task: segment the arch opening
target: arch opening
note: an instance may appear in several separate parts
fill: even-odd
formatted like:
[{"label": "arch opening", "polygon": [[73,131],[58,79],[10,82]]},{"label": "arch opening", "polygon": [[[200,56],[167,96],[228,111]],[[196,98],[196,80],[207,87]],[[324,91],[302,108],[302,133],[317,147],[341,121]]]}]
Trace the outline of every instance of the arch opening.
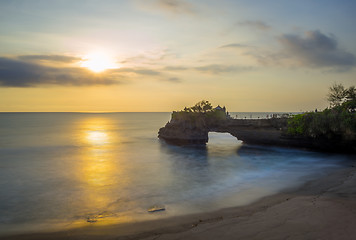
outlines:
[{"label": "arch opening", "polygon": [[226,156],[228,154],[232,154],[230,153],[236,154],[237,150],[242,146],[242,141],[238,140],[238,139],[227,132],[210,132],[209,131],[208,136],[207,148],[209,155],[222,155]]}]

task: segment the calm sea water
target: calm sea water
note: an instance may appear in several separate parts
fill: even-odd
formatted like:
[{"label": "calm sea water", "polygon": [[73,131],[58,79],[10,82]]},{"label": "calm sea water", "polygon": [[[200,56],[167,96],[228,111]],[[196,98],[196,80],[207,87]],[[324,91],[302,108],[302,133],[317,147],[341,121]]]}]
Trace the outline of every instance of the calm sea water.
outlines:
[{"label": "calm sea water", "polygon": [[[81,113],[1,113],[0,118],[0,234],[66,228],[92,224],[102,224],[146,220],[211,210],[232,206],[247,204],[262,197],[302,183],[332,168],[342,168],[348,156],[326,154],[287,149],[244,145],[230,134],[210,133],[207,147],[181,147],[168,145],[157,138],[157,132],[170,118],[170,113],[107,113],[103,114]],[[165,206],[166,211],[151,214],[146,211],[153,206]],[[267,113],[253,113],[264,117]],[[234,113],[242,116],[248,113]]]}]

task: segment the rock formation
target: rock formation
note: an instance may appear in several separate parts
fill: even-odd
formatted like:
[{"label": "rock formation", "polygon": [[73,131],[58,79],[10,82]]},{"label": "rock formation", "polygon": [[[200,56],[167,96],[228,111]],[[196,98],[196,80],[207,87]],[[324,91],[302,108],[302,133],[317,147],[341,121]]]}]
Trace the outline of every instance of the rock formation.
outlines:
[{"label": "rock formation", "polygon": [[184,120],[178,121],[173,120],[167,123],[164,127],[160,129],[158,133],[158,137],[165,140],[170,143],[181,145],[192,144],[204,144],[208,142],[208,136],[209,128],[206,126],[204,121],[196,121],[198,122]]},{"label": "rock formation", "polygon": [[287,122],[286,118],[264,119],[250,119],[246,120],[240,119],[221,118],[217,119],[209,119],[209,116],[202,115],[194,118],[178,118],[172,117],[171,121],[166,124],[165,127],[161,128],[158,133],[158,137],[165,140],[170,143],[179,145],[194,144],[204,144],[208,142],[208,132],[227,132],[246,143],[254,144],[275,145],[287,145],[282,135],[282,134]]},{"label": "rock formation", "polygon": [[331,141],[328,139],[314,139],[302,137],[292,137],[286,134],[287,123],[288,119],[284,118],[258,119],[228,119],[216,121],[202,117],[195,120],[197,121],[184,119],[173,119],[169,122],[164,127],[159,130],[158,137],[171,144],[179,145],[206,144],[208,141],[208,132],[222,132],[229,133],[245,143],[250,144],[266,145],[297,148],[335,152],[355,152],[355,148],[351,143],[347,143],[336,141]]},{"label": "rock formation", "polygon": [[[208,132],[224,132],[229,133],[245,143],[252,144],[281,146],[284,147],[293,147],[325,151],[338,152],[356,152],[356,142],[353,140],[320,137],[316,138],[305,136],[292,135],[287,133],[288,125],[288,117],[261,119],[231,119],[225,109],[220,107],[214,109],[210,107],[208,111],[195,110],[197,108],[187,108],[183,111],[173,112],[171,119],[164,127],[159,130],[158,137],[172,144],[180,145],[199,144],[206,144],[208,141]],[[210,103],[202,101],[203,105],[207,103]],[[199,102],[196,106],[202,105]]]}]

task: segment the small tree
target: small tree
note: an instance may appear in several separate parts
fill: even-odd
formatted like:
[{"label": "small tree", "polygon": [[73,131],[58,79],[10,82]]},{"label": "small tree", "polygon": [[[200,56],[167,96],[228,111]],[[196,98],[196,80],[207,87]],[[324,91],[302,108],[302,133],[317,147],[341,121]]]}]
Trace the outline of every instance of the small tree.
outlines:
[{"label": "small tree", "polygon": [[335,83],[329,88],[329,92],[327,96],[327,99],[332,107],[340,105],[344,100],[346,94],[344,86],[341,84],[337,84]]},{"label": "small tree", "polygon": [[335,83],[329,88],[329,92],[327,96],[327,99],[330,103],[331,107],[339,106],[344,103],[348,101],[351,101],[356,99],[356,88],[353,86],[346,88],[341,84],[337,84]]},{"label": "small tree", "polygon": [[356,90],[355,86],[353,86],[349,87],[346,91],[346,95],[347,101],[351,101],[356,99]]},{"label": "small tree", "polygon": [[192,107],[188,108],[185,108],[184,111],[188,112],[192,112],[205,113],[211,111],[213,108],[210,102],[208,101],[203,100],[197,103]]},{"label": "small tree", "polygon": [[213,108],[210,102],[208,101],[204,101],[204,100],[200,102],[203,112],[207,112],[212,110]]}]

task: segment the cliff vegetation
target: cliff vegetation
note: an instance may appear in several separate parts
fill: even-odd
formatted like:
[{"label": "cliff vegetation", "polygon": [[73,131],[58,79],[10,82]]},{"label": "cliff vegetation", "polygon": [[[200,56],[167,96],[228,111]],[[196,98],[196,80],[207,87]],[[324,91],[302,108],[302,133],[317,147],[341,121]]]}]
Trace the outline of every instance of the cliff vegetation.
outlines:
[{"label": "cliff vegetation", "polygon": [[215,109],[210,102],[205,100],[203,100],[190,107],[186,107],[181,111],[174,111],[172,114],[171,123],[180,122],[188,122],[195,125],[212,126],[217,124],[220,122],[229,118],[229,114],[224,107],[217,106]]},{"label": "cliff vegetation", "polygon": [[289,136],[310,138],[319,140],[322,139],[329,141],[338,141],[340,143],[344,142],[348,144],[354,144],[356,141],[356,88],[353,86],[346,88],[340,84],[335,84],[329,89],[328,100],[331,106],[320,112],[310,112],[293,116],[293,117],[288,120],[287,133]]}]

